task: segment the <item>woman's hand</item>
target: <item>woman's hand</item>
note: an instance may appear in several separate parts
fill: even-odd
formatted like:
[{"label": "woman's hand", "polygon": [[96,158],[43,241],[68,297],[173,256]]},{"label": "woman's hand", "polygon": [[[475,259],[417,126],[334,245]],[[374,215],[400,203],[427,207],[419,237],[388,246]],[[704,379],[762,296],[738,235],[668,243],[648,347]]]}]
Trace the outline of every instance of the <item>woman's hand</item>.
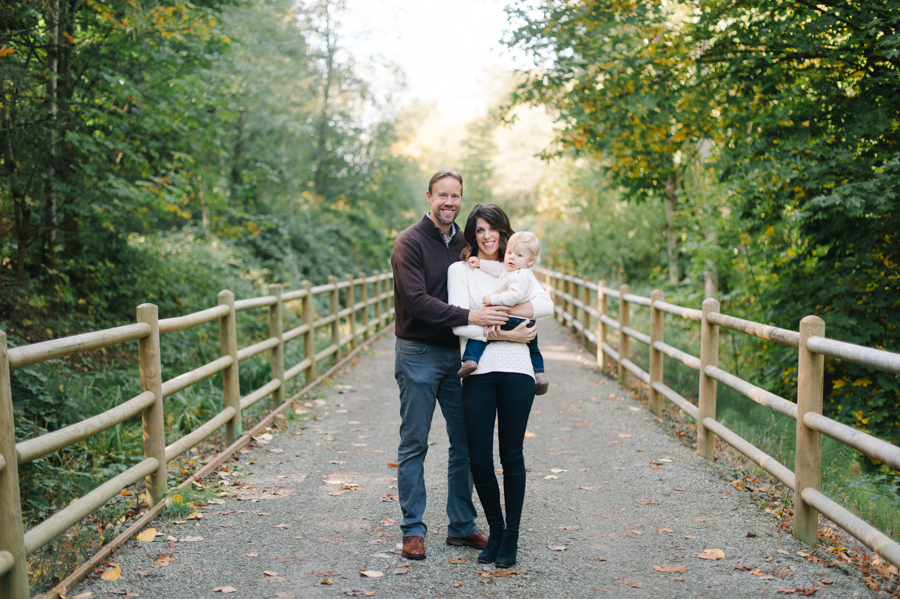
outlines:
[{"label": "woman's hand", "polygon": [[524,343],[528,343],[534,339],[537,333],[536,327],[528,327],[528,321],[524,321],[514,329],[508,331],[497,329],[491,330],[486,336],[489,341],[494,341],[498,340]]}]

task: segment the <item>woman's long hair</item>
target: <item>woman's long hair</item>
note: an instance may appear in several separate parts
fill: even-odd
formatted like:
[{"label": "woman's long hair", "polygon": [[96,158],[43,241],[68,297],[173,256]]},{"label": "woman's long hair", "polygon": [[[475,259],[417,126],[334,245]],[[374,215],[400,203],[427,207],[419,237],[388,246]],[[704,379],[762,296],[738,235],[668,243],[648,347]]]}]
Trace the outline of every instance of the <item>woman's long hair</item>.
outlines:
[{"label": "woman's long hair", "polygon": [[476,222],[479,218],[483,219],[495,230],[500,232],[498,260],[503,260],[508,239],[514,233],[508,216],[498,205],[491,203],[485,203],[476,205],[468,215],[464,232],[464,239],[467,245],[462,251],[460,257],[465,262],[469,257],[478,253],[478,248],[476,240]]}]

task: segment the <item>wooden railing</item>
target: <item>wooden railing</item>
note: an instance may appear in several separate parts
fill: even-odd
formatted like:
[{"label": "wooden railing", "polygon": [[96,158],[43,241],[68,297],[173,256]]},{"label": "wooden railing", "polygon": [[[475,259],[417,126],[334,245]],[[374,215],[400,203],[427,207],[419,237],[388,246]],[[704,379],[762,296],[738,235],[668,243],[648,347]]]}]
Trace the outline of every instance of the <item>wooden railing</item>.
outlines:
[{"label": "wooden railing", "polygon": [[[819,512],[836,523],[865,545],[895,565],[900,566],[900,545],[820,492],[821,434],[825,435],[895,469],[900,471],[900,447],[823,416],[824,357],[848,361],[888,373],[900,374],[900,354],[825,338],[825,322],[817,316],[807,316],[800,321],[798,331],[783,329],[722,314],[717,300],[710,298],[703,301],[701,310],[665,303],[662,291],[654,290],[649,297],[631,294],[627,284],[613,290],[603,281],[592,283],[577,277],[540,268],[538,272],[554,299],[557,318],[581,334],[583,340],[597,346],[597,363],[603,370],[608,358],[618,364],[618,384],[627,386],[631,375],[648,385],[649,405],[654,414],[661,415],[663,396],[698,422],[698,454],[710,460],[715,458],[714,435],[719,437],[769,473],[792,491],[794,496],[793,535],[813,547],[817,545]],[[719,327],[796,348],[798,352],[798,380],[796,404],[718,368]],[[796,422],[795,470],[791,470],[716,420],[716,383],[722,383],[754,401]],[[663,341],[665,314],[700,323],[700,357],[693,356]],[[692,403],[664,383],[663,356],[668,356],[699,372],[698,406]],[[630,305],[646,307],[650,310],[650,335],[630,328]],[[632,362],[631,338],[647,346],[649,353],[648,373]],[[618,300],[618,319],[609,316],[609,297]],[[618,349],[613,348],[608,341],[611,330],[618,338]]]},{"label": "wooden railing", "polygon": [[[242,434],[242,412],[271,394],[273,409],[285,406],[285,384],[303,372],[307,386],[317,379],[317,364],[328,357],[339,363],[345,353],[380,331],[394,317],[392,276],[391,272],[355,278],[348,274],[342,282],[330,276],[328,284],[312,287],[305,281],[298,290],[284,292],[279,284],[270,285],[266,296],[235,301],[232,291],[219,292],[218,306],[187,315],[159,320],[157,306],[148,303],[138,306],[136,324],[8,349],[6,333],[0,330],[0,596],[4,599],[26,599],[30,596],[26,559],[128,487],[146,478],[148,504],[158,507],[167,490],[167,463],[191,449],[224,426],[227,445],[233,445]],[[116,407],[72,425],[35,438],[15,442],[10,371],[46,361],[137,340],[141,393]],[[144,459],[27,531],[23,528],[17,467],[104,431],[140,413],[142,418]],[[222,371],[223,375],[223,409],[204,424],[176,441],[165,439],[163,399]],[[220,357],[200,367],[162,382],[160,336],[215,321],[219,323]],[[257,308],[269,308],[269,338],[238,350],[236,313]],[[270,358],[272,380],[242,397],[239,385],[239,363],[268,350]],[[302,325],[283,332],[283,308],[288,302],[302,302]],[[285,371],[285,343],[302,336],[305,358]],[[328,294],[329,314],[317,320],[313,297]],[[315,334],[321,328],[329,329],[331,345],[316,353]],[[340,291],[344,292],[344,308],[340,308]]]}]

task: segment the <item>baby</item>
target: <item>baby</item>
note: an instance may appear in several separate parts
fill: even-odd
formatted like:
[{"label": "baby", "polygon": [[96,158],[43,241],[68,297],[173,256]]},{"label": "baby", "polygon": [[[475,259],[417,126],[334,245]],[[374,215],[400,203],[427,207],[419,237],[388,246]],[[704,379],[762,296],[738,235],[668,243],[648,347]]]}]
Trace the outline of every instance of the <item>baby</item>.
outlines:
[{"label": "baby", "polygon": [[[531,269],[534,264],[539,261],[540,251],[540,243],[537,237],[529,232],[517,232],[508,239],[504,262],[483,260],[473,256],[468,259],[469,265],[499,278],[499,283],[493,294],[484,296],[483,301],[484,306],[493,305],[513,306],[532,300],[541,288]],[[462,366],[458,372],[459,378],[466,378],[477,369],[479,361],[489,341],[468,339],[462,359]],[[528,345],[535,375],[536,395],[541,395],[547,392],[549,383],[544,373],[543,359],[538,346],[537,335]],[[511,316],[509,320],[501,329],[511,330],[528,320],[527,328],[535,327],[535,321]]]}]

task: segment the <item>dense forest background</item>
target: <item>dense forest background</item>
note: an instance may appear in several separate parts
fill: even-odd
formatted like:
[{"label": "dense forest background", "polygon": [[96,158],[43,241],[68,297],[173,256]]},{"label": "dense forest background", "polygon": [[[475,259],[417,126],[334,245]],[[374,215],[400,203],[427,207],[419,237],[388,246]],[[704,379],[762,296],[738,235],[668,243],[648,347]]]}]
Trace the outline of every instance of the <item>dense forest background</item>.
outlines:
[{"label": "dense forest background", "polygon": [[[697,305],[704,296],[717,296],[729,314],[793,329],[812,312],[825,319],[829,337],[900,352],[900,212],[896,196],[900,168],[900,0],[752,1],[699,0],[691,2],[521,0],[509,4],[506,46],[532,64],[514,73],[488,66],[481,84],[489,109],[464,123],[447,121],[432,103],[405,100],[403,71],[387,61],[348,53],[341,22],[346,10],[340,0],[131,0],[11,0],[0,4],[0,323],[14,345],[132,322],[136,304],[153,301],[164,318],[211,306],[223,287],[248,298],[273,281],[295,288],[301,280],[387,268],[393,237],[425,212],[424,189],[431,171],[456,167],[466,178],[463,213],[477,202],[496,201],[513,213],[516,229],[532,229],[543,238],[543,265],[643,291],[659,286],[671,300]],[[825,403],[830,416],[900,443],[900,388],[897,377],[829,360]],[[22,369],[13,380],[21,435],[66,425],[85,411],[86,365],[69,361],[44,369]],[[796,377],[796,353],[751,340],[732,342],[729,360],[741,375],[791,399]],[[168,369],[195,361],[191,340],[185,340]],[[27,486],[37,506],[60,489]],[[92,366],[115,367],[117,356],[92,357]]]}]

